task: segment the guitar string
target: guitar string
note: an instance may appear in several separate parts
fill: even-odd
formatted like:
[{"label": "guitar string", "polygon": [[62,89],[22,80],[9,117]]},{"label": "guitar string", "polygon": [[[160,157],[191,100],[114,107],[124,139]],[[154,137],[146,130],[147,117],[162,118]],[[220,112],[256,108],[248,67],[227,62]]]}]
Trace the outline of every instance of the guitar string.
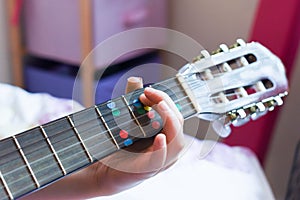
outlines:
[{"label": "guitar string", "polygon": [[[161,81],[160,85],[162,83]],[[219,97],[214,97],[217,98]],[[168,81],[167,79],[166,81]],[[221,73],[220,72],[220,74],[221,74]],[[229,95],[229,94],[228,93],[228,95]]]},{"label": "guitar string", "polygon": [[[168,81],[167,79],[166,81]],[[219,68],[218,67],[218,69],[219,69]],[[217,97],[216,96],[216,98],[217,98]]]},{"label": "guitar string", "polygon": [[[108,114],[111,115],[111,114],[110,110],[109,112],[103,114],[102,112],[102,116],[106,117],[104,116]],[[51,136],[52,137],[53,137],[61,133],[62,132],[57,132],[56,134]],[[68,129],[62,131],[68,131],[74,128],[72,127],[71,127]],[[28,147],[27,146],[35,144],[36,143],[32,143],[28,145],[23,147],[24,148]],[[125,106],[123,107],[127,109],[127,106]],[[110,121],[107,121],[107,123],[110,123]],[[128,116],[129,115],[126,115],[126,119]],[[86,123],[90,122],[88,121],[86,122],[84,123]],[[179,99],[179,101],[181,100],[183,99]],[[85,124],[81,124],[79,125],[83,125]],[[112,129],[114,128],[116,127],[112,127]],[[113,121],[113,120],[114,119],[110,120]],[[40,140],[36,141],[39,142],[39,141]],[[139,116],[142,117],[144,116]],[[92,121],[94,120],[93,118]],[[185,98],[187,98],[186,96]],[[122,117],[121,115],[120,117]],[[59,140],[58,142],[60,142]]]},{"label": "guitar string", "polygon": [[[62,134],[61,133],[69,131],[73,129],[73,127],[69,127],[71,128],[66,129],[61,132],[57,133],[59,134],[53,135],[51,136],[52,140],[55,136]],[[79,133],[81,134],[82,135],[83,135],[91,129],[96,128],[94,127],[99,127],[99,124],[96,125],[91,127],[89,127],[89,129]],[[38,140],[36,143],[32,143],[26,146],[22,147],[22,149],[24,149],[28,147],[32,146],[37,143],[41,141],[44,141],[44,137],[42,140]],[[105,129],[102,123],[104,131],[97,134],[102,134],[107,133],[106,127]],[[138,120],[143,117],[145,117],[146,114],[143,114],[138,117],[137,116]],[[66,139],[68,139],[69,138],[65,138],[65,139],[57,141],[57,142],[51,144],[55,144],[61,142]],[[87,123],[98,119],[100,122],[100,117],[96,117],[98,118],[92,119],[93,120],[87,122]],[[121,124],[118,125],[121,126],[129,124],[127,123],[129,122],[125,122]],[[111,130],[119,127],[117,126],[113,126],[115,127],[111,127]],[[183,108],[186,106],[188,106],[191,104],[186,104]],[[91,138],[88,138],[83,141],[86,141],[90,139]],[[83,125],[85,124],[81,124],[81,125],[77,126],[77,128],[82,125]],[[137,129],[140,127],[136,126],[135,129]],[[128,116],[130,115],[126,115],[126,119]],[[35,151],[40,149],[34,149]],[[129,132],[134,129],[129,130]],[[18,151],[18,150],[19,149],[15,150]],[[185,98],[187,98],[186,96]],[[31,151],[30,153],[32,153]]]},{"label": "guitar string", "polygon": [[[79,163],[77,163],[68,167],[70,168],[76,165],[77,164]],[[100,144],[97,144],[92,147],[93,148],[98,147],[96,146]],[[31,176],[29,173],[28,177]],[[27,168],[25,166],[22,168]],[[80,142],[77,143],[80,144]],[[45,169],[46,168],[42,169],[45,170]],[[14,183],[9,183],[12,184]],[[82,162],[84,162],[83,160]],[[56,162],[55,164],[57,164]],[[35,173],[37,173],[36,171]],[[101,134],[101,133],[100,132],[100,134]],[[64,150],[63,149],[63,151],[64,151]],[[66,160],[66,159],[65,158],[65,160]]]},{"label": "guitar string", "polygon": [[[24,147],[23,146],[23,148],[24,148]],[[26,147],[25,146],[25,148],[26,148]]]},{"label": "guitar string", "polygon": [[[180,101],[182,99],[177,100]],[[106,131],[105,131],[106,133],[108,132]],[[168,81],[170,80],[165,80]],[[27,147],[22,147],[25,148]],[[168,87],[167,89],[169,89]],[[185,98],[187,98],[186,96]],[[101,132],[100,134],[102,134]],[[97,145],[99,145],[98,143]],[[95,144],[94,146],[96,146]],[[178,85],[177,86],[178,88]],[[175,86],[174,85],[174,87],[175,87]],[[175,95],[176,95],[176,94],[175,93]],[[127,107],[127,106],[126,105],[126,107]],[[71,129],[72,129],[72,128],[71,127]],[[110,141],[111,141],[111,140],[110,139]],[[80,142],[79,141],[79,143],[80,143]]]},{"label": "guitar string", "polygon": [[[183,100],[181,99],[177,100],[179,101]],[[24,147],[22,148],[24,148],[28,147],[26,146]],[[112,127],[112,129],[114,128],[116,127]],[[68,131],[70,130],[66,130],[64,131]],[[71,126],[70,131],[72,128]],[[183,97],[186,98],[188,97]],[[60,142],[59,140],[58,142]],[[181,91],[180,90],[180,92],[181,92]],[[127,116],[126,115],[126,117],[127,117]],[[142,116],[141,115],[141,117],[142,117]],[[87,123],[88,123],[88,122],[87,121]],[[53,136],[52,135],[52,137],[53,137]],[[31,143],[31,145],[32,145],[32,144]]]},{"label": "guitar string", "polygon": [[[183,100],[181,99],[177,100],[179,101]],[[27,146],[23,147],[23,148],[27,148],[25,147]],[[114,126],[112,129],[115,128]],[[72,128],[73,127],[69,128],[72,129]],[[64,130],[67,131],[69,130]],[[180,92],[182,92],[181,90]],[[184,98],[186,98],[185,96]],[[59,140],[58,142],[60,142]],[[168,87],[168,89],[169,89],[169,88]],[[126,106],[125,105],[125,107],[126,107]],[[126,115],[126,117],[127,117],[127,116]],[[53,137],[53,136],[52,135],[52,137]],[[31,143],[31,145],[32,145],[32,144]]]},{"label": "guitar string", "polygon": [[[63,152],[72,147],[76,145],[80,145],[82,143],[78,142],[76,143],[58,151],[56,152],[58,153]],[[22,166],[13,170],[8,173],[7,173],[3,175],[6,176],[17,171],[25,168],[26,170],[26,166]],[[107,140],[102,142],[103,143],[98,143],[89,148],[90,150],[90,152],[93,148],[97,148],[100,145],[106,142],[111,142],[111,139]],[[47,166],[47,167],[37,171],[34,172],[37,173],[53,166],[57,166],[57,165],[56,161],[55,163]],[[48,155],[40,159],[35,160],[34,162],[31,162],[31,164],[35,164],[34,163],[42,160],[47,158],[48,157],[53,156],[53,154]],[[22,177],[22,178],[14,180],[14,181],[9,183],[9,185],[15,184],[14,183],[26,178],[26,177]],[[73,165],[68,166],[68,168],[72,168],[74,166],[78,165],[78,162]],[[114,145],[112,148],[106,149],[106,151],[116,149]],[[65,161],[69,159],[72,159],[72,157],[67,159],[61,160],[64,161]],[[84,151],[74,154],[75,155],[80,153],[84,153]],[[30,174],[29,173],[27,177],[30,177],[32,175]],[[136,127],[136,129],[139,129],[139,127]],[[86,140],[83,141],[86,142]],[[104,151],[100,152],[103,153],[103,152]],[[84,161],[81,162],[84,163]],[[99,134],[101,134],[100,132]],[[61,174],[61,171],[60,172]]]}]

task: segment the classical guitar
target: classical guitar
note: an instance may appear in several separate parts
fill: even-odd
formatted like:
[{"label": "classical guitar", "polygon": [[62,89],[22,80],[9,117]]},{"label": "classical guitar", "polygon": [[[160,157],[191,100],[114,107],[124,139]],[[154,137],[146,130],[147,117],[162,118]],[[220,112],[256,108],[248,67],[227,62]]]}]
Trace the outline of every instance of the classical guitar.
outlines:
[{"label": "classical guitar", "polygon": [[[89,165],[125,147],[129,146],[141,138],[151,137],[158,133],[162,127],[161,117],[151,107],[143,106],[139,100],[139,96],[144,90],[140,89],[133,92],[48,123],[0,141],[0,200],[9,200],[18,198],[43,187],[69,174]],[[219,49],[211,55],[206,51],[202,51],[200,56],[192,62],[185,65],[176,76],[151,86],[167,93],[173,100],[185,119],[197,116],[203,119],[212,121],[217,132],[221,135],[229,135],[231,126],[239,126],[272,110],[283,103],[282,99],[287,93],[288,87],[284,67],[279,59],[259,43],[246,43],[239,39],[236,44],[231,47],[222,44]]]}]

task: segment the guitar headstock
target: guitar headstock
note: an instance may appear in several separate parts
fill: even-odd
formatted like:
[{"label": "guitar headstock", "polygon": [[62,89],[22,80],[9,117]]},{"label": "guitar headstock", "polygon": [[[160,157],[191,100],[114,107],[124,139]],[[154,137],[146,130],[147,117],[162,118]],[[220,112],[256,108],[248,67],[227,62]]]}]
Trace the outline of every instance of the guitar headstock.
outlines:
[{"label": "guitar headstock", "polygon": [[282,97],[287,96],[288,84],[284,67],[280,59],[259,43],[254,42],[246,44],[243,40],[239,39],[236,44],[230,47],[222,44],[218,50],[210,54],[206,51],[202,51],[200,55],[192,62],[183,67],[179,72],[179,74],[189,86],[193,97],[198,107],[199,117],[206,120],[222,122],[220,123],[228,130],[230,125],[239,126],[244,124],[252,119],[255,120],[259,117],[274,109],[275,106],[279,106],[283,104]]}]

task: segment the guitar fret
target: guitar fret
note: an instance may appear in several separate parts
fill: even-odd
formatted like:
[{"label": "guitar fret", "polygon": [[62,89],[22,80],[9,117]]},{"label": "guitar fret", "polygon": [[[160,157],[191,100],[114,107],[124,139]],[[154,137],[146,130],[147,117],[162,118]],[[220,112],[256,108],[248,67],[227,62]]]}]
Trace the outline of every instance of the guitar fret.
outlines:
[{"label": "guitar fret", "polygon": [[40,126],[40,128],[50,148],[56,160],[57,160],[58,164],[62,171],[65,176],[67,174],[65,169],[55,150],[48,137],[46,132],[43,127],[44,126]]},{"label": "guitar fret", "polygon": [[120,147],[112,133],[105,120],[102,116],[101,112],[100,111],[96,105],[95,104],[95,108],[98,115],[103,123],[103,124],[107,130],[113,141],[117,148],[118,149],[120,149]]},{"label": "guitar fret", "polygon": [[40,184],[37,179],[30,165],[30,164],[27,159],[17,139],[15,136],[12,136],[13,139],[21,155],[21,156],[25,163],[33,179],[33,180],[35,183],[38,189],[40,186]]},{"label": "guitar fret", "polygon": [[10,199],[13,200],[14,198],[12,193],[8,186],[8,185],[3,176],[0,170],[0,179],[2,182],[4,186],[5,190],[7,193]]},{"label": "guitar fret", "polygon": [[81,144],[85,151],[90,161],[91,162],[95,161],[94,160],[90,154],[80,135],[77,129],[78,128],[76,128],[74,123],[70,117],[71,116],[67,116],[68,120],[69,121],[71,125],[74,130],[74,133],[75,131],[77,137],[81,143]]},{"label": "guitar fret", "polygon": [[138,125],[139,127],[139,128],[143,134],[145,138],[147,136],[145,132],[140,123],[136,117],[134,113],[129,105],[129,104],[125,97],[124,96],[123,94],[122,97],[122,98],[128,109],[131,115],[134,119]]}]

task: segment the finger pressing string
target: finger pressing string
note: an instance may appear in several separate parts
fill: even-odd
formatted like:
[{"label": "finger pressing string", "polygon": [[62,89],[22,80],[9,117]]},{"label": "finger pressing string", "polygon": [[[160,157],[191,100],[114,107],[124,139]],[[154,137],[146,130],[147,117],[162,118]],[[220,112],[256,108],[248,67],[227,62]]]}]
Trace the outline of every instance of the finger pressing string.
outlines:
[{"label": "finger pressing string", "polygon": [[162,101],[165,101],[171,109],[175,112],[176,116],[179,120],[182,125],[183,123],[183,119],[182,114],[181,114],[171,98],[165,93],[159,90],[157,90],[153,88],[146,88],[144,92],[140,97],[141,102],[146,105],[151,106],[157,104]]}]

